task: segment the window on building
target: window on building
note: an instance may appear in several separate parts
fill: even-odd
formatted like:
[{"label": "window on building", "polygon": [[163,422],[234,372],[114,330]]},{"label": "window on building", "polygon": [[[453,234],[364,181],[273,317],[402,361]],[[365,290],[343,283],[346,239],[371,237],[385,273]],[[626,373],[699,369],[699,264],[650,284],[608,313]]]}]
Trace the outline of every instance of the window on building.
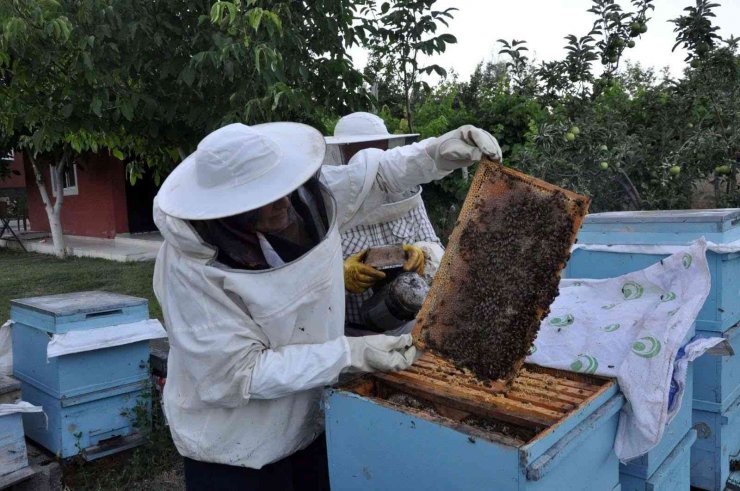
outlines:
[{"label": "window on building", "polygon": [[[75,164],[66,167],[62,176],[63,182],[63,196],[78,195],[77,172],[77,165]],[[57,189],[56,180],[56,175],[52,171],[51,175],[52,181],[52,190],[54,195],[56,196],[55,190]]]}]

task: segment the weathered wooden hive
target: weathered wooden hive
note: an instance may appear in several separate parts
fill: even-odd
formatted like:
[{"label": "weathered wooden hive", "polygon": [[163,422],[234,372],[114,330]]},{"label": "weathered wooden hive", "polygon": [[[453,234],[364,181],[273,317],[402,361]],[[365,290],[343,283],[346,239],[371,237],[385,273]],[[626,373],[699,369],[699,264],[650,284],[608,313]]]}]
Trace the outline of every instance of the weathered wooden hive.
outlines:
[{"label": "weathered wooden hive", "polygon": [[490,162],[483,162],[479,167],[414,333],[423,355],[407,372],[366,376],[338,389],[328,390],[326,420],[332,489],[616,489],[619,485],[619,463],[612,449],[623,398],[613,380],[521,364],[536,335],[539,324],[557,293],[558,279],[589,203],[587,199]]}]

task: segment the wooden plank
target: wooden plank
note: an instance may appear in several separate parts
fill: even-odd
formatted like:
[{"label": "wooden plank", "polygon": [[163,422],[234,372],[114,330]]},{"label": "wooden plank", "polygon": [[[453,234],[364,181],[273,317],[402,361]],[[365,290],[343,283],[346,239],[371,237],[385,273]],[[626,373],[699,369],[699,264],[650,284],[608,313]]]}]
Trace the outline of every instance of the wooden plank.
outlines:
[{"label": "wooden plank", "polygon": [[527,415],[483,403],[479,401],[463,399],[456,395],[443,390],[430,392],[427,387],[420,387],[412,381],[391,378],[384,374],[375,374],[375,376],[384,382],[411,396],[437,404],[441,404],[457,410],[468,412],[480,417],[488,418],[532,429],[538,432],[551,425],[551,421]]},{"label": "wooden plank", "polygon": [[[562,395],[556,391],[548,391],[536,389],[532,390],[528,389],[525,391],[513,389],[508,389],[502,381],[498,381],[490,388],[473,384],[461,384],[461,386],[476,390],[480,390],[494,395],[504,393],[506,398],[521,402],[525,402],[564,414],[575,408],[581,401],[581,399]],[[429,371],[421,369],[414,365],[408,371],[439,380],[445,382],[449,382],[442,373]]]},{"label": "wooden plank", "polygon": [[523,388],[519,387],[513,387],[510,393],[517,393],[536,396],[545,399],[551,399],[559,402],[576,406],[580,405],[584,399],[560,393],[543,390],[538,388],[530,387]]},{"label": "wooden plank", "polygon": [[550,397],[546,397],[532,394],[527,394],[517,390],[512,390],[506,393],[506,398],[513,400],[517,400],[521,402],[528,402],[536,406],[538,406],[561,413],[565,415],[575,408],[578,404],[566,402],[563,402]]},{"label": "wooden plank", "polygon": [[560,385],[580,389],[584,389],[592,392],[598,389],[601,384],[597,385],[586,382],[581,382],[551,375],[549,374],[533,372],[525,369],[518,374],[518,378],[525,378],[538,380],[546,382],[555,381]]},{"label": "wooden plank", "polygon": [[565,386],[553,384],[549,385],[541,381],[530,379],[529,380],[516,378],[512,383],[512,387],[521,389],[522,390],[534,389],[541,390],[545,392],[556,393],[573,397],[581,401],[585,399],[595,392],[593,390],[581,389]]},{"label": "wooden plank", "polygon": [[507,387],[504,382],[498,381],[490,382],[490,386],[486,386],[483,382],[480,382],[476,379],[470,379],[468,380],[463,376],[430,370],[413,366],[407,370],[410,372],[447,382],[453,382],[455,383],[450,385],[459,385],[463,387],[480,390],[493,394],[498,394],[506,391]]},{"label": "wooden plank", "polygon": [[463,387],[453,386],[435,379],[431,379],[408,372],[400,372],[391,374],[383,374],[381,379],[387,381],[396,379],[409,384],[416,388],[420,389],[435,395],[441,395],[448,398],[458,399],[473,403],[473,407],[484,407],[488,408],[492,406],[499,411],[504,411],[508,414],[513,414],[522,419],[528,419],[537,424],[544,424],[549,425],[562,418],[562,415],[556,412],[507,399],[500,394],[496,395],[489,394],[482,391],[468,389]]},{"label": "wooden plank", "polygon": [[7,474],[0,475],[0,490],[7,488],[31,477],[37,472],[32,467],[28,466],[23,468]]}]

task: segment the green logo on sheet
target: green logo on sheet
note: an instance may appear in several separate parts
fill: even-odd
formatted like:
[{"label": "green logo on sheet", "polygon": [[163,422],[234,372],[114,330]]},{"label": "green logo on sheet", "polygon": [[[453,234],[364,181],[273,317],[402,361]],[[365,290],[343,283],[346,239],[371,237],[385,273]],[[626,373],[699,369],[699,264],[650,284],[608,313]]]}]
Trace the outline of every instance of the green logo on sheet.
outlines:
[{"label": "green logo on sheet", "polygon": [[570,366],[571,370],[575,372],[590,374],[595,373],[598,367],[598,362],[596,358],[585,354],[580,354],[577,358]]},{"label": "green logo on sheet", "polygon": [[603,330],[606,332],[613,332],[618,330],[621,326],[619,323],[616,323],[603,327]]},{"label": "green logo on sheet", "polygon": [[683,255],[682,259],[682,263],[684,267],[684,268],[688,269],[691,265],[693,260],[692,255],[687,253]]},{"label": "green logo on sheet", "polygon": [[632,351],[639,356],[645,358],[651,358],[655,356],[660,353],[661,348],[661,344],[656,338],[651,336],[647,336],[639,339],[633,343],[632,347]]},{"label": "green logo on sheet", "polygon": [[622,293],[625,299],[630,300],[641,298],[644,292],[644,288],[638,283],[633,281],[628,281],[623,285],[622,289]]},{"label": "green logo on sheet", "polygon": [[675,300],[677,297],[675,293],[673,292],[667,292],[663,294],[662,294],[660,298],[661,302],[669,302]]},{"label": "green logo on sheet", "polygon": [[574,323],[574,317],[571,313],[561,317],[555,317],[550,319],[549,323],[554,326],[559,327],[565,327]]},{"label": "green logo on sheet", "polygon": [[536,345],[533,344],[529,350],[528,353],[530,356],[537,352],[537,348]]}]

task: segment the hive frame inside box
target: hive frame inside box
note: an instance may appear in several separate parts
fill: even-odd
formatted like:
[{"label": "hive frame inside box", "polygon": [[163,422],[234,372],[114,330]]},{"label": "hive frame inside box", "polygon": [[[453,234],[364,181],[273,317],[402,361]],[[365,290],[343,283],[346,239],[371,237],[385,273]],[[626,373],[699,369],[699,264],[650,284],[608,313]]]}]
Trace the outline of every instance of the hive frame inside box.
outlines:
[{"label": "hive frame inside box", "polygon": [[[590,201],[585,197],[493,162],[483,159],[471,184],[465,201],[461,209],[455,228],[450,236],[442,261],[420,312],[413,334],[416,345],[421,349],[429,348],[424,338],[428,337],[440,342],[454,330],[454,326],[446,325],[436,318],[438,313],[444,309],[443,304],[455,303],[455,294],[458,290],[454,276],[464,274],[465,265],[458,253],[462,235],[468,224],[479,219],[481,214],[478,204],[479,197],[483,197],[487,201],[497,201],[509,194],[509,183],[513,182],[524,185],[527,191],[544,196],[559,194],[563,197],[567,213],[572,220],[572,230],[569,243],[564,245],[568,250],[563,251],[567,258],[569,248],[575,241],[576,235],[587,212]],[[540,305],[535,315],[537,319],[527,321],[539,324],[549,305]],[[523,362],[524,355],[510,373],[513,374]],[[558,273],[565,267],[565,261],[559,265]],[[532,343],[536,335],[536,331],[530,334]],[[493,179],[498,173],[504,179]]]},{"label": "hive frame inside box", "polygon": [[[342,461],[348,455],[339,447],[355,439],[337,435],[338,431],[355,431],[356,425],[342,426],[341,416],[372,410],[366,405],[361,408],[343,409],[339,403],[359,404],[366,401],[400,417],[417,421],[419,431],[415,434],[422,435],[421,421],[462,434],[471,445],[480,440],[488,442],[494,447],[469,447],[471,452],[504,452],[494,460],[509,473],[495,484],[505,489],[551,489],[557,473],[577,472],[567,463],[572,451],[588,445],[596,445],[600,469],[579,470],[584,476],[593,470],[610,490],[618,484],[618,462],[612,448],[619,411],[624,402],[614,381],[604,378],[527,365],[512,382],[509,390],[501,381],[489,385],[455,368],[448,361],[427,352],[409,371],[390,374],[376,374],[357,379],[333,393],[354,394],[362,400],[353,403],[351,397],[339,397],[333,401],[330,393],[327,411],[327,435],[333,484],[349,484],[345,482],[334,483],[335,479],[346,480],[348,471]],[[392,402],[395,394],[410,396],[433,408],[434,412]],[[467,423],[468,417],[487,421],[489,429]],[[392,442],[383,440],[382,448],[390,454],[395,448]],[[427,453],[450,451],[444,447],[436,449],[424,448]],[[445,376],[455,377],[459,382],[453,385],[444,380]],[[357,489],[380,489],[377,482]],[[521,484],[509,487],[512,479]],[[375,444],[363,441],[363,446]],[[465,465],[460,461],[461,473]],[[369,425],[372,418],[367,412]],[[455,459],[464,458],[456,454]]]}]

